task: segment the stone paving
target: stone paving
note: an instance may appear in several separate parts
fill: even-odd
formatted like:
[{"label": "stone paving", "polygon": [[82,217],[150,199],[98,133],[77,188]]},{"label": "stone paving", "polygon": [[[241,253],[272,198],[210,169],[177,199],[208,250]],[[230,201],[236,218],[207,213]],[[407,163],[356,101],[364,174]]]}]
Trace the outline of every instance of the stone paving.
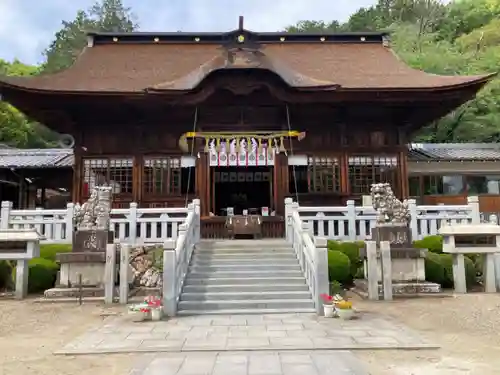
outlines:
[{"label": "stone paving", "polygon": [[157,355],[145,355],[130,373],[129,375],[331,375],[369,375],[369,373],[361,363],[351,352],[344,351],[327,352],[323,351],[305,352],[307,351],[265,352],[254,351],[252,352],[202,352],[180,353],[164,353]]},{"label": "stone paving", "polygon": [[431,349],[437,347],[421,338],[418,334],[401,324],[381,316],[369,313],[359,313],[357,319],[349,321],[319,317],[314,314],[226,315],[178,317],[164,321],[135,323],[128,320],[126,315],[118,317],[108,317],[102,326],[91,330],[69,343],[55,354],[85,354],[142,352],[249,351],[322,350],[391,349]]}]

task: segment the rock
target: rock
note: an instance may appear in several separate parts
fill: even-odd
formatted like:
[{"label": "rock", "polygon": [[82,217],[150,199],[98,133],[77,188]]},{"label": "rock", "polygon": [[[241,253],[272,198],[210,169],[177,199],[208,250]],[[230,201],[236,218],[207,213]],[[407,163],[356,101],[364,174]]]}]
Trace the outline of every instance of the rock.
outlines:
[{"label": "rock", "polygon": [[131,282],[134,286],[141,287],[139,286],[150,287],[162,287],[162,271],[154,266],[154,250],[157,250],[158,246],[138,246],[130,250],[130,262],[131,273],[133,276]]}]

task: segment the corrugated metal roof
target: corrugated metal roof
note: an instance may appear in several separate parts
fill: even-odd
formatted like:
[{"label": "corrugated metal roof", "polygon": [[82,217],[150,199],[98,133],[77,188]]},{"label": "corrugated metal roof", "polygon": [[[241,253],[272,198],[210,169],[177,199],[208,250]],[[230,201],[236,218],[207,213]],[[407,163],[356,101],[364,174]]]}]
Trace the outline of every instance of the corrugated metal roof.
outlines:
[{"label": "corrugated metal roof", "polygon": [[424,161],[441,160],[445,161],[462,160],[500,160],[500,144],[494,143],[438,143],[434,144],[430,143],[422,143],[409,145],[409,159],[416,161]]},{"label": "corrugated metal roof", "polygon": [[24,149],[6,148],[4,149],[0,149],[0,168],[64,168],[70,167],[74,164],[73,149]]}]

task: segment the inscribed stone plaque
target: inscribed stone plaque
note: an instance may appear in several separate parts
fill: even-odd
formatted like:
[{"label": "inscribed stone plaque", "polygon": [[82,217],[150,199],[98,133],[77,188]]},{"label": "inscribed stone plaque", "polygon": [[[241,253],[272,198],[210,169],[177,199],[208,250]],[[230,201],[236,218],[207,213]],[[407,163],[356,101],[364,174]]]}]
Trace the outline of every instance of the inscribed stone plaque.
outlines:
[{"label": "inscribed stone plaque", "polygon": [[454,239],[455,237],[455,245],[457,248],[464,247],[496,247],[496,235],[489,235],[469,234],[465,235],[459,234],[455,234]]},{"label": "inscribed stone plaque", "polygon": [[108,231],[98,230],[80,230],[75,232],[74,236],[72,252],[106,252],[106,245],[113,242],[113,238],[112,232]]},{"label": "inscribed stone plaque", "polygon": [[391,248],[406,248],[411,247],[412,240],[411,237],[411,231],[409,227],[405,226],[391,226],[377,226],[372,229],[372,237],[374,241],[378,244],[382,241],[387,241],[391,244]]}]

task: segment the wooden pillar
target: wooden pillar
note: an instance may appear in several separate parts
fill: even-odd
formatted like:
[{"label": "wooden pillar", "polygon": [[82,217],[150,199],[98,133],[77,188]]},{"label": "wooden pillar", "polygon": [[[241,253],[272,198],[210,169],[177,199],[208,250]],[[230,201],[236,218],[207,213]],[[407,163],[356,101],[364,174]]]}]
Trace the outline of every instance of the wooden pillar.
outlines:
[{"label": "wooden pillar", "polygon": [[407,199],[409,196],[409,181],[407,157],[407,152],[405,151],[401,151],[398,158],[399,160],[399,167],[398,169],[399,173],[400,187],[400,191],[401,199]]},{"label": "wooden pillar", "polygon": [[210,209],[211,205],[211,183],[209,163],[209,154],[200,151],[200,157],[196,159],[195,170],[196,177],[195,182],[195,190],[196,196],[200,199],[201,207],[201,216],[209,216]]},{"label": "wooden pillar", "polygon": [[349,160],[349,156],[347,152],[343,152],[340,156],[339,160],[340,168],[339,167],[340,175],[340,191],[345,194],[349,194],[350,190],[349,181],[349,170],[348,166]]},{"label": "wooden pillar", "polygon": [[275,156],[275,160],[273,177],[273,181],[274,209],[277,215],[284,215],[284,199],[287,194],[289,185],[288,160],[287,155],[281,153],[276,155]]},{"label": "wooden pillar", "polygon": [[74,157],[73,173],[72,186],[72,201],[75,203],[80,202],[81,204],[82,198],[83,173],[83,160],[82,156],[79,152],[75,152]]}]

